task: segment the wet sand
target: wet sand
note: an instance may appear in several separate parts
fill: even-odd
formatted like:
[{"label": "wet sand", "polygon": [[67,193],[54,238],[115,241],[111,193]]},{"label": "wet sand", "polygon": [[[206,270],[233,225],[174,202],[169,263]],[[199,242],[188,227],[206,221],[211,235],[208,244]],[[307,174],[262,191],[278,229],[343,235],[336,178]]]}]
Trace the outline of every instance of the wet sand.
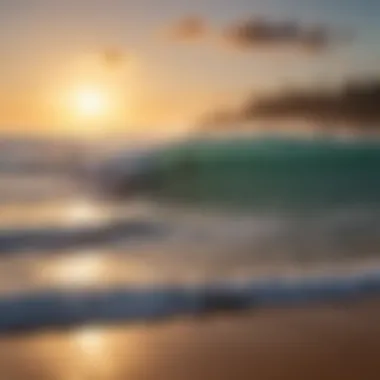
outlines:
[{"label": "wet sand", "polygon": [[277,379],[340,380],[378,380],[380,371],[380,298],[368,300],[303,307],[259,310],[237,314],[214,315],[209,317],[178,320],[146,325],[132,325],[107,329],[93,327],[80,330],[61,333],[46,333],[37,335],[0,338],[0,371],[2,379],[23,380],[37,379],[41,380],[64,379],[70,380],[95,379],[120,380],[177,380],[244,379],[267,380]]}]

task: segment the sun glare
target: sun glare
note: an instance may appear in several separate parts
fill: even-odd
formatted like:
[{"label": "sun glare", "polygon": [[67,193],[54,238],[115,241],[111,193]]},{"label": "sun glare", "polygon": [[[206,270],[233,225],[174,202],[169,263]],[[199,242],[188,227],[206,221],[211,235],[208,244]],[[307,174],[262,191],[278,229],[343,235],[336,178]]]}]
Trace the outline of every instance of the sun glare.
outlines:
[{"label": "sun glare", "polygon": [[86,118],[93,118],[102,117],[106,115],[109,111],[110,107],[110,100],[108,94],[103,90],[99,88],[91,87],[81,88],[76,90],[74,94],[74,106],[79,116]]},{"label": "sun glare", "polygon": [[103,354],[103,351],[105,347],[105,343],[103,335],[100,331],[93,329],[89,328],[85,328],[84,330],[78,332],[73,336],[78,348],[82,351],[86,358],[90,359],[94,359],[95,356]]},{"label": "sun glare", "polygon": [[81,255],[81,257],[68,257],[57,262],[52,268],[50,272],[50,277],[53,281],[58,282],[61,286],[74,288],[79,287],[95,285],[101,281],[102,277],[105,273],[105,263],[103,259],[96,254],[90,252]]}]

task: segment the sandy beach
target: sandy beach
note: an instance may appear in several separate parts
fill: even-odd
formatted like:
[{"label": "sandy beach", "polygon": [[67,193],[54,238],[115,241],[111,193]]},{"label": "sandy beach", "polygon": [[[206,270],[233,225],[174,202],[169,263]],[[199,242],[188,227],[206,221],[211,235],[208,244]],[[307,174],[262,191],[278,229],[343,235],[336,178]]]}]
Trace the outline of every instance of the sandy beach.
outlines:
[{"label": "sandy beach", "polygon": [[380,350],[380,298],[352,302],[318,305],[299,308],[283,308],[259,310],[237,314],[217,315],[202,318],[168,321],[146,325],[131,325],[113,328],[89,327],[85,329],[58,333],[54,332],[28,336],[4,337],[0,338],[0,370],[3,379],[30,380],[76,379],[138,380],[249,379],[263,380],[282,379],[334,380],[341,379],[370,380],[379,378],[380,364],[378,357]]}]

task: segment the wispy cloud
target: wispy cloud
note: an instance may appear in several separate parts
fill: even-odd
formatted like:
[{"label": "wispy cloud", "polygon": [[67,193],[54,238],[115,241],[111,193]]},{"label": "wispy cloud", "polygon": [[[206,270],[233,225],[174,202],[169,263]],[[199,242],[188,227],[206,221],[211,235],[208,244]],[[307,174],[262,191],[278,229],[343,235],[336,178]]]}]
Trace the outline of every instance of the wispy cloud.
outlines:
[{"label": "wispy cloud", "polygon": [[175,23],[168,29],[167,34],[172,39],[182,42],[192,41],[201,39],[209,35],[209,29],[207,24],[201,17],[195,16],[188,16],[181,19]]},{"label": "wispy cloud", "polygon": [[273,21],[269,19],[257,17],[253,17],[245,19],[237,20],[214,30],[209,21],[198,16],[187,16],[173,24],[169,29],[169,36],[177,41],[182,42],[197,41],[212,37],[218,41],[233,47],[241,51],[255,51],[261,49],[296,48],[311,52],[321,52],[347,40],[342,33],[338,33],[324,25],[306,25],[296,21]]},{"label": "wispy cloud", "polygon": [[225,41],[235,47],[243,49],[256,49],[266,47],[278,47],[282,46],[306,48],[312,50],[323,50],[329,46],[335,39],[335,38],[328,28],[324,26],[314,26],[306,27],[295,21],[274,22],[261,18],[252,18],[245,20],[241,20],[227,27],[222,33]]}]

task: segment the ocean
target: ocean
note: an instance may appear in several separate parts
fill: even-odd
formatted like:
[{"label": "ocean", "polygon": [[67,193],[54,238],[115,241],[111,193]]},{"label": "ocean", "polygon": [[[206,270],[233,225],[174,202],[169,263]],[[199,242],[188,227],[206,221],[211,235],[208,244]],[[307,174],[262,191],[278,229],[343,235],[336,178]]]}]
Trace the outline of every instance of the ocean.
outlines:
[{"label": "ocean", "polygon": [[[247,150],[233,153],[235,167],[228,160],[232,150],[228,150],[225,161],[217,164],[208,144],[191,143],[191,148],[170,150],[163,161],[166,165],[166,185],[137,197],[120,199],[96,196],[93,189],[97,185],[69,172],[32,173],[8,170],[0,175],[0,331],[4,333],[52,328],[56,329],[86,325],[149,321],[184,315],[201,315],[226,310],[230,311],[275,305],[303,304],[314,301],[363,297],[380,292],[380,209],[380,176],[378,172],[380,161],[380,142],[366,141],[259,140],[253,142],[248,159],[257,168],[253,173],[248,165],[239,167],[238,156],[246,158]],[[196,163],[201,173],[194,181],[194,171],[183,171],[182,152],[187,158],[194,152],[202,159]],[[218,146],[218,154],[226,148]]]}]

